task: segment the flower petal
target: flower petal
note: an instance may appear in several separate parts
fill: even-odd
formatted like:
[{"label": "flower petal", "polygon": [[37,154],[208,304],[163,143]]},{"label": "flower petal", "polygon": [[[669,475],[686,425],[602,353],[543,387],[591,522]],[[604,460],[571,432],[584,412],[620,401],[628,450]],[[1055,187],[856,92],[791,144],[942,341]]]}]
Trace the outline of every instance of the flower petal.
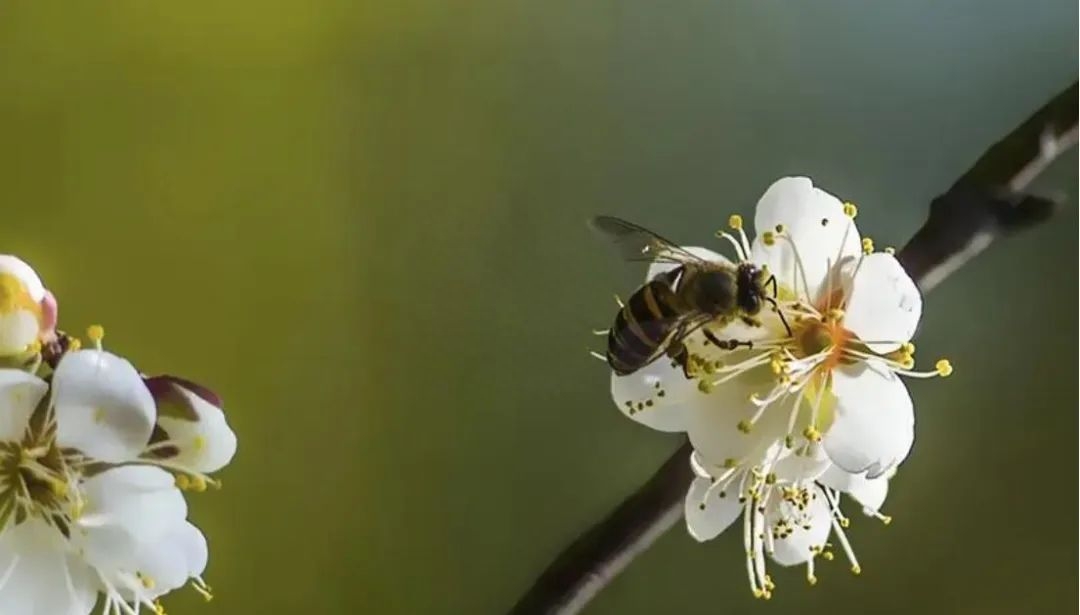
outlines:
[{"label": "flower petal", "polygon": [[687,529],[691,536],[701,543],[717,536],[733,523],[743,511],[743,505],[739,503],[737,494],[725,494],[725,497],[720,497],[720,489],[715,490],[706,499],[706,493],[712,484],[710,480],[705,478],[696,478],[692,483],[684,502]]},{"label": "flower petal", "polygon": [[128,570],[135,570],[136,558],[149,544],[154,544],[172,528],[183,522],[187,513],[187,505],[180,491],[175,487],[172,475],[156,467],[137,465],[129,465],[111,469],[88,479],[81,485],[86,504],[73,521],[72,542],[84,551],[88,562],[98,568]]},{"label": "flower petal", "polygon": [[831,460],[844,471],[857,474],[865,472],[870,479],[880,476],[904,460],[912,447],[914,436],[914,418],[912,401],[905,386],[898,376],[877,360],[838,368],[832,374],[832,392],[836,398],[835,419],[821,441]]},{"label": "flower petal", "polygon": [[37,519],[31,518],[22,523],[6,529],[0,534],[0,602],[4,613],[23,615],[86,615],[94,608],[97,590],[89,568],[72,554],[66,554],[61,534]]},{"label": "flower petal", "polygon": [[17,309],[10,312],[0,314],[0,356],[7,356],[19,354],[26,352],[32,343],[38,340],[41,329],[37,315],[33,311],[22,309]]},{"label": "flower petal", "polygon": [[[824,492],[815,485],[810,487],[811,499],[805,513],[795,513],[792,507],[781,500],[769,508],[767,515],[767,522],[770,527],[782,519],[792,519],[794,528],[789,536],[775,539],[772,559],[780,565],[789,566],[806,563],[813,555],[812,547],[822,547],[827,541],[831,526],[831,513]],[[809,525],[809,530],[803,527]]]},{"label": "flower petal", "polygon": [[29,418],[48,389],[48,384],[34,375],[20,369],[0,369],[0,441],[20,441],[28,425]]},{"label": "flower petal", "polygon": [[157,541],[152,545],[145,547],[136,558],[136,569],[148,583],[144,583],[151,599],[177,589],[185,584],[189,578],[201,575],[205,567],[207,558],[207,547],[205,537],[195,526],[185,521],[171,528]]},{"label": "flower petal", "polygon": [[681,367],[673,367],[666,356],[631,374],[623,376],[612,373],[611,384],[613,400],[623,414],[644,425],[660,431],[677,432],[686,430],[693,400],[701,395],[695,381],[686,378]]},{"label": "flower petal", "polygon": [[81,350],[65,354],[56,370],[54,378],[54,404],[58,427],[58,440],[65,446],[73,447],[98,460],[109,462],[121,462],[135,459],[147,444],[154,426],[156,413],[153,398],[136,370],[128,361],[105,351],[93,350]]},{"label": "flower petal", "polygon": [[866,509],[878,512],[885,501],[888,490],[888,479],[885,475],[875,479],[868,479],[864,474],[853,474],[845,471],[836,466],[832,466],[816,480],[827,487],[847,493]]},{"label": "flower petal", "polygon": [[[722,255],[706,248],[702,247],[690,246],[692,247],[683,247],[682,249],[694,255],[706,260],[727,264],[731,264],[730,260]],[[666,262],[652,262],[647,271],[646,280],[651,280],[661,274],[675,269],[678,265]]]},{"label": "flower petal", "polygon": [[881,354],[894,351],[913,337],[921,316],[922,300],[919,290],[895,257],[886,253],[874,253],[864,257],[855,272],[850,293],[845,309],[844,326],[860,338],[867,341],[871,350]]},{"label": "flower petal", "polygon": [[31,266],[17,257],[10,255],[0,255],[0,274],[6,273],[11,275],[20,281],[33,302],[40,303],[45,297],[46,290],[39,276]]},{"label": "flower petal", "polygon": [[172,462],[198,472],[214,472],[229,463],[236,452],[237,437],[228,424],[224,413],[221,409],[221,400],[209,390],[194,383],[170,376],[161,376],[147,379],[146,383],[157,405],[158,425],[167,433],[167,441],[177,449],[176,455],[166,455]]},{"label": "flower petal", "polygon": [[[691,400],[687,431],[691,444],[705,462],[720,466],[734,462],[757,462],[773,444],[782,439],[786,431],[787,414],[779,407],[769,407],[753,426],[749,434],[739,430],[739,423],[753,419],[759,408],[750,401],[751,394],[762,395],[770,390],[774,383],[772,374],[766,365],[717,386],[708,394],[697,392]],[[730,364],[734,364],[750,355],[748,351],[736,351],[728,354]]]},{"label": "flower petal", "polygon": [[[757,236],[753,242],[751,260],[761,265],[766,265],[782,285],[796,291],[799,296],[807,296],[813,301],[817,301],[825,287],[829,273],[844,258],[861,254],[861,238],[853,219],[844,214],[843,204],[834,196],[814,186],[808,177],[787,177],[774,182],[760,199],[755,214],[755,228]],[[762,234],[767,231],[775,232],[777,225],[783,225],[784,231],[798,251],[799,260],[790,243],[779,239],[771,246],[765,245]],[[802,262],[808,289],[804,286],[802,277],[796,274],[797,260]]]}]

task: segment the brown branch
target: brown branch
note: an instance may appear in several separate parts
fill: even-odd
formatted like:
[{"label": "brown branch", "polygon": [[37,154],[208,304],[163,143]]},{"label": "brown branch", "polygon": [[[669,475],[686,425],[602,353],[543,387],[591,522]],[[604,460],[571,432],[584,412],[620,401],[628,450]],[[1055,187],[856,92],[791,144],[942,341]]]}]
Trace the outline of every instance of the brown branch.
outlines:
[{"label": "brown branch", "polygon": [[[1077,144],[1078,87],[1075,82],[991,148],[944,193],[932,201],[927,221],[896,256],[925,293],[989,246],[997,237],[1046,221],[1060,201],[1021,192],[1059,155]],[[686,440],[645,484],[626,499],[607,517],[578,538],[553,561],[511,611],[509,615],[571,615],[580,611],[602,588],[660,536],[682,519],[683,501],[693,477],[689,464],[690,443]]]}]

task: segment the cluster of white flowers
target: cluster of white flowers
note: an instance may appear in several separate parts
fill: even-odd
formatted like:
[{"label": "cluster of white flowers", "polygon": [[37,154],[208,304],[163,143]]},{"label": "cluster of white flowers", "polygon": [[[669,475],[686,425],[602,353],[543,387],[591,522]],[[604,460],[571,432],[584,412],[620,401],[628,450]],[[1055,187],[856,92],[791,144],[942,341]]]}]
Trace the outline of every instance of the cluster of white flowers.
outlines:
[{"label": "cluster of white flowers", "polygon": [[[612,375],[613,400],[626,415],[656,430],[686,432],[695,450],[690,461],[696,477],[686,498],[685,515],[690,534],[699,541],[711,540],[741,517],[747,573],[754,596],[769,598],[776,586],[766,570],[766,556],[782,566],[805,565],[807,581],[815,584],[815,559],[833,560],[833,534],[857,575],[861,569],[844,531],[850,520],[840,511],[843,494],[855,499],[865,514],[890,522],[881,511],[892,475],[911,450],[914,437],[913,404],[901,377],[949,376],[953,367],[944,359],[932,371],[914,372],[914,348],[910,341],[922,313],[921,293],[890,251],[876,252],[870,238],[861,238],[854,222],[856,208],[817,188],[807,178],[784,178],[774,183],[758,202],[755,218],[756,239],[749,241],[739,216],[730,216],[731,233],[717,233],[734,245],[738,259],[765,267],[778,283],[777,311],[763,311],[759,327],[737,321],[713,332],[720,338],[753,342],[751,347],[728,351],[712,345],[699,331],[685,341],[689,352],[688,370],[662,359],[629,376]],[[728,263],[724,257],[702,248],[686,248],[700,257]],[[650,279],[673,266],[654,263],[648,274]]]},{"label": "cluster of white flowers", "polygon": [[57,329],[57,302],[31,267],[14,256],[0,256],[0,611],[5,615],[87,615],[100,603],[104,614],[164,613],[159,597],[188,584],[209,598],[209,589],[201,578],[209,557],[205,536],[187,520],[187,505],[181,490],[201,491],[219,484],[207,475],[224,467],[234,455],[237,443],[216,395],[199,385],[171,376],[145,376],[124,359],[103,349],[101,326],[87,328],[87,345]]}]

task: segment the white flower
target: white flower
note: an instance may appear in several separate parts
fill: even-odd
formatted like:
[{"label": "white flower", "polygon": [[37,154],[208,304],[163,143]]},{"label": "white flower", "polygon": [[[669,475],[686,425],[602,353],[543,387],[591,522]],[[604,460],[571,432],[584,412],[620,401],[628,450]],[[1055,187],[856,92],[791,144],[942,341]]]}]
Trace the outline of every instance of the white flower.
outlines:
[{"label": "white flower", "polygon": [[20,355],[34,352],[36,347],[55,325],[56,306],[55,301],[45,288],[40,278],[28,264],[14,256],[0,254],[0,356]]},{"label": "white flower", "polygon": [[[734,245],[739,261],[751,261],[775,277],[777,310],[761,312],[756,318],[710,329],[718,339],[745,342],[737,351],[719,348],[698,331],[685,341],[689,354],[687,370],[662,359],[629,376],[612,375],[613,401],[631,418],[662,431],[686,431],[695,449],[694,467],[700,477],[686,500],[690,533],[704,540],[713,537],[742,514],[746,524],[751,582],[756,595],[769,596],[772,586],[764,572],[764,552],[783,565],[807,562],[813,580],[813,558],[825,552],[830,527],[835,529],[854,570],[860,569],[842,531],[839,494],[844,491],[879,518],[887,478],[908,455],[914,440],[914,419],[911,399],[900,377],[948,376],[952,367],[942,359],[933,372],[912,372],[914,347],[910,342],[921,315],[921,295],[890,251],[875,254],[871,240],[861,238],[854,222],[855,208],[814,187],[807,178],[784,178],[774,183],[760,199],[754,220],[758,235],[751,244],[737,215],[729,222],[738,235],[720,234]],[[708,259],[729,264],[726,258],[699,247],[687,249]],[[788,538],[772,539],[776,525],[790,522],[793,528]],[[655,263],[647,274],[651,278],[673,266]],[[721,503],[704,495],[729,491],[733,495]],[[788,496],[799,499],[806,505],[799,509]]]},{"label": "white flower", "polygon": [[[220,400],[206,388],[171,376],[147,380],[126,360],[101,348],[102,328],[95,326],[87,331],[94,348],[81,350],[79,340],[54,332],[55,300],[42,288],[34,273],[0,257],[0,326],[13,278],[31,301],[41,297],[41,324],[15,364],[23,368],[0,368],[0,611],[7,615],[87,615],[103,594],[103,614],[132,615],[145,610],[162,612],[157,598],[188,583],[209,598],[209,589],[201,578],[209,557],[205,536],[187,520],[187,504],[180,489],[199,491],[218,483],[205,474],[227,465],[236,450],[236,437],[227,423]],[[16,302],[19,310],[33,311],[32,304]]]}]

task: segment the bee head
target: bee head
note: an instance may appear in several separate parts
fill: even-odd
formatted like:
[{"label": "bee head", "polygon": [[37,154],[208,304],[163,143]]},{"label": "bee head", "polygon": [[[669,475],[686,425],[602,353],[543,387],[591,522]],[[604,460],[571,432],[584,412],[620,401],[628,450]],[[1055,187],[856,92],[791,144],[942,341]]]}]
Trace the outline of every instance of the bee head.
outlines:
[{"label": "bee head", "polygon": [[761,309],[766,297],[765,278],[765,272],[752,263],[743,263],[738,266],[737,277],[737,294],[736,299],[739,309],[749,315],[756,315]]}]

